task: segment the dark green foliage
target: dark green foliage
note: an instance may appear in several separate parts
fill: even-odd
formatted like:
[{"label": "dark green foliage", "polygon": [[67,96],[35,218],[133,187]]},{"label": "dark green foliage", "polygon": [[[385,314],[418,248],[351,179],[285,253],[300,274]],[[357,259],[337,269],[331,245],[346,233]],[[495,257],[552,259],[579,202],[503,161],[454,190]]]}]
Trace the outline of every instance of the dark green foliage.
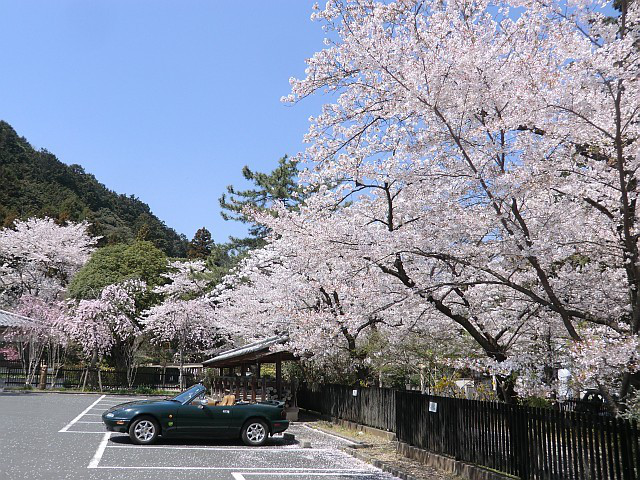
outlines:
[{"label": "dark green foliage", "polygon": [[66,165],[46,150],[37,151],[23,138],[19,137],[9,124],[0,120],[0,227],[9,225],[16,219],[22,219],[32,216],[48,216],[61,222],[87,220],[92,224],[91,233],[102,237],[101,245],[144,239],[151,242],[170,256],[185,256],[187,239],[168,227],[151,212],[149,206],[133,196],[117,194],[98,182],[93,175],[86,173],[80,165]]},{"label": "dark green foliage", "polygon": [[206,264],[211,276],[210,285],[217,285],[222,279],[238,262],[242,258],[243,254],[237,254],[233,243],[227,243],[225,244],[214,244],[210,255],[206,260]]},{"label": "dark green foliage", "polygon": [[[167,271],[167,258],[165,254],[148,241],[137,241],[129,245],[124,244],[110,245],[95,251],[88,262],[74,277],[68,289],[68,294],[70,298],[83,299],[96,298],[105,286],[131,279],[140,279],[146,282],[149,290],[158,285],[164,283],[164,279],[161,275]],[[156,301],[155,294],[149,292],[140,299],[141,309],[148,307]]]},{"label": "dark green foliage", "polygon": [[243,168],[242,173],[245,179],[253,183],[256,187],[245,190],[238,190],[232,186],[227,186],[227,193],[222,195],[219,200],[222,209],[221,214],[225,220],[233,220],[249,224],[249,237],[243,239],[231,237],[229,245],[231,249],[241,252],[264,245],[264,239],[268,232],[264,226],[256,224],[244,214],[243,209],[249,207],[261,210],[267,209],[276,201],[282,201],[287,208],[295,209],[302,200],[303,189],[297,184],[298,162],[285,156],[279,160],[278,165],[271,173],[254,172],[247,165]]},{"label": "dark green foliage", "polygon": [[191,259],[204,259],[211,255],[213,243],[211,233],[204,227],[198,229],[190,243],[187,250],[187,257]]}]

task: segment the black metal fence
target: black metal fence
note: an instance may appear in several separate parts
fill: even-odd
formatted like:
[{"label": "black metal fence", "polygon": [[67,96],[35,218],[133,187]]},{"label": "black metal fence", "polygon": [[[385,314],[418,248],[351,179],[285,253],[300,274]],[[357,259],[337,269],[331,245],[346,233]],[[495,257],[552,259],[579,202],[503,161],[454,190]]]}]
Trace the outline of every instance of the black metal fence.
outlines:
[{"label": "black metal fence", "polygon": [[353,387],[332,385],[323,387],[317,391],[304,387],[298,395],[298,403],[301,407],[365,425],[394,431],[400,441],[440,454],[516,476],[522,479],[579,480],[640,480],[640,434],[637,423],[606,415],[547,408],[536,408],[517,405],[424,395],[420,393],[382,389],[357,389],[355,396]]},{"label": "black metal fence", "polygon": [[[179,369],[169,368],[164,370],[160,369],[150,371],[146,370],[140,370],[136,372],[133,383],[129,385],[126,372],[122,371],[100,370],[100,376],[103,390],[113,390],[133,388],[146,388],[158,390],[179,390]],[[60,369],[55,373],[50,368],[47,374],[47,388],[67,388],[74,389],[83,387],[86,369]],[[5,364],[0,366],[0,385],[11,387],[23,386],[27,384],[27,378],[21,365],[11,365]],[[189,386],[199,381],[196,375],[184,371],[185,386]],[[36,374],[29,384],[33,387],[37,387],[40,382],[40,370]]]}]

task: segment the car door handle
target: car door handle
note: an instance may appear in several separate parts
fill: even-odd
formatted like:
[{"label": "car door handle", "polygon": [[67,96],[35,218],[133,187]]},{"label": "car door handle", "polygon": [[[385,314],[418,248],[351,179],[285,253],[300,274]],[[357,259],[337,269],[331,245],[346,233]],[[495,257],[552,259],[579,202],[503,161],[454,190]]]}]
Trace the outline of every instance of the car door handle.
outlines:
[{"label": "car door handle", "polygon": [[198,406],[199,409],[203,409],[205,407],[201,405]]},{"label": "car door handle", "polygon": [[227,414],[231,412],[228,410],[223,410],[222,413]]}]

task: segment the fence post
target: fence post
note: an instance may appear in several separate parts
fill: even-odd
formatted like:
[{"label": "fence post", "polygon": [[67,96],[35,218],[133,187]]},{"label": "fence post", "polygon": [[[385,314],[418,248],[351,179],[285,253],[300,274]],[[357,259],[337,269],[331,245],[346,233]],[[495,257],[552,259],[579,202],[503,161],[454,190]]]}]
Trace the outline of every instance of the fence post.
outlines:
[{"label": "fence post", "polygon": [[514,472],[522,480],[528,480],[530,477],[528,451],[529,449],[527,429],[528,429],[526,415],[523,411],[525,407],[519,407],[515,405],[507,405],[507,415],[508,420],[506,424],[508,429],[510,444],[510,449],[514,465]]},{"label": "fence post", "polygon": [[636,442],[637,440],[632,433],[633,431],[630,427],[630,421],[618,418],[617,421],[621,438],[621,457],[623,480],[631,480],[635,477],[632,475],[633,469],[633,465],[631,459],[631,453],[629,447],[632,442]]},{"label": "fence post", "polygon": [[451,443],[452,451],[451,453],[455,460],[460,460],[459,432],[460,428],[459,421],[459,412],[462,402],[460,402],[456,399],[451,399],[448,403],[449,408],[448,409],[452,419],[448,422],[451,429],[452,438]]}]

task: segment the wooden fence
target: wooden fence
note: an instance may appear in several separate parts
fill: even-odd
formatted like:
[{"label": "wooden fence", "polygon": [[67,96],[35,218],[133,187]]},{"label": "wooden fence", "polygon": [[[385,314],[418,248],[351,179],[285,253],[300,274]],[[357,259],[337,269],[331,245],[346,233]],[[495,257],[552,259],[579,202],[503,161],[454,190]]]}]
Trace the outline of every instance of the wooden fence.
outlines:
[{"label": "wooden fence", "polygon": [[211,378],[211,389],[214,394],[220,395],[224,395],[229,393],[235,395],[237,400],[249,401],[266,400],[280,398],[281,400],[290,401],[291,391],[291,384],[288,382],[281,382],[280,387],[282,393],[278,396],[278,382],[274,379],[262,377],[248,376],[241,377],[237,376],[215,376]]},{"label": "wooden fence", "polygon": [[[179,371],[175,369],[160,369],[152,371],[140,370],[136,373],[133,383],[132,388],[140,387],[164,390],[179,390]],[[47,388],[82,388],[85,369],[59,369],[55,375],[50,371],[47,375]],[[27,379],[22,366],[10,365],[0,365],[0,385],[11,387],[24,386]],[[120,371],[103,370],[100,373],[102,386],[105,390],[128,389],[129,385],[126,372]],[[185,382],[186,387],[196,383],[197,379],[193,374],[184,372]],[[40,381],[40,370],[31,381],[32,387],[37,387]]]},{"label": "wooden fence", "polygon": [[335,417],[389,431],[395,431],[396,423],[396,411],[395,392],[389,389],[379,388],[354,388],[338,385],[327,385],[313,389],[303,386],[297,392],[298,405],[304,408]]},{"label": "wooden fence", "polygon": [[637,423],[602,414],[594,414],[548,408],[536,408],[498,403],[424,395],[419,393],[384,389],[357,389],[356,396],[352,387],[329,385],[315,391],[305,387],[298,394],[298,404],[303,408],[362,424],[395,432],[399,440],[417,447],[518,477],[524,480],[640,480],[640,434]]}]

